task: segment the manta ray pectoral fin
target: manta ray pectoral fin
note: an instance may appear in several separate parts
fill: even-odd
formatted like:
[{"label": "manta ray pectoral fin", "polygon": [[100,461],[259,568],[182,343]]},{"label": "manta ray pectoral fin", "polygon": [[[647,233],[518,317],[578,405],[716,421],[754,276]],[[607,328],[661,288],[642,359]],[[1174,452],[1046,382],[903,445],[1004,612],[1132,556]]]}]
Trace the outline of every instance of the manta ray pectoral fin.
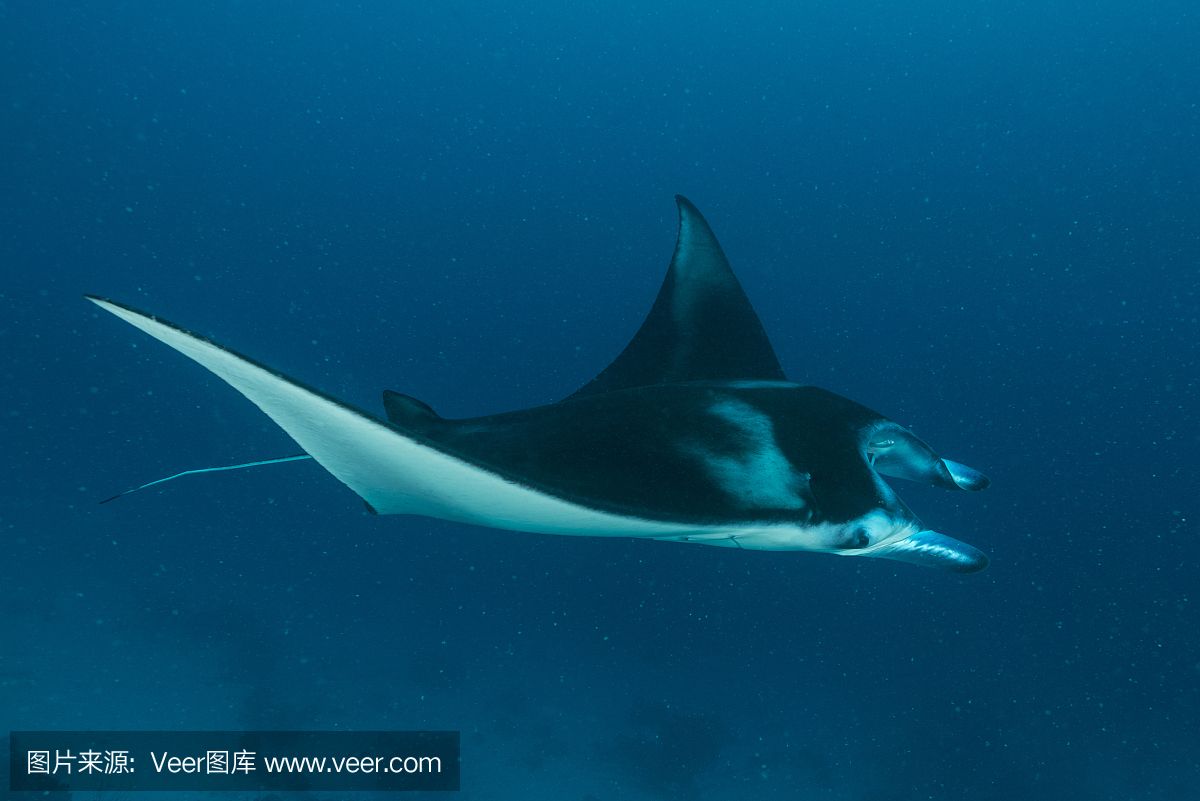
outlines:
[{"label": "manta ray pectoral fin", "polygon": [[439,510],[422,503],[423,496],[441,485],[462,480],[463,467],[392,426],[234,352],[172,324],[110,300],[87,295],[87,299],[204,366],[256,404],[322,466],[361,497],[371,509],[380,513],[435,513]]},{"label": "manta ray pectoral fin", "polygon": [[970,545],[934,531],[924,530],[915,533],[893,543],[886,544],[868,554],[869,556],[883,558],[963,573],[972,573],[984,569],[988,563],[988,558],[984,553]]},{"label": "manta ray pectoral fin", "polygon": [[889,421],[874,428],[867,437],[865,448],[868,460],[879,474],[891,477],[921,482],[948,489],[979,491],[989,486],[990,480],[981,472],[962,464],[941,458],[933,449],[905,428]]},{"label": "manta ray pectoral fin", "polygon": [[428,432],[451,423],[438,417],[424,404],[394,393],[384,399],[395,422],[388,423],[217,344],[160,319],[107,299],[88,296],[90,301],[204,366],[255,404],[298,443],[304,451],[363,499],[371,511],[380,514],[413,514],[504,529],[559,534],[591,534],[607,536],[657,536],[680,533],[680,525],[614,514],[577,504],[527,486],[495,470],[478,465],[441,448]]},{"label": "manta ray pectoral fin", "polygon": [[713,231],[697,208],[685,198],[678,195],[679,227],[675,251],[658,296],[638,332],[613,362],[571,397],[591,395],[642,386],[693,381],[763,380],[774,381],[786,380],[764,328],[733,271]]}]

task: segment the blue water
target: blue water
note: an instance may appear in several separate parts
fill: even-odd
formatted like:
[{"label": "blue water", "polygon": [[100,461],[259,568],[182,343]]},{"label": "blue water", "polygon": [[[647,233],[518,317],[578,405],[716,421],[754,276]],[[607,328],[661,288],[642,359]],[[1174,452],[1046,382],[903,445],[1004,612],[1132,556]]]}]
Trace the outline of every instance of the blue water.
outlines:
[{"label": "blue water", "polygon": [[[1200,220],[1200,20],[1192,2],[640,3],[27,2],[0,2],[0,432],[0,729],[461,728],[464,799],[848,799],[1196,799],[1200,794],[1200,623],[1196,580]],[[964,577],[878,560],[512,534],[416,519],[369,516],[351,493],[311,462],[190,478],[101,507],[98,499],[178,470],[286,455],[297,449],[270,421],[216,378],[83,301],[84,291],[108,295],[198,330],[357,405],[378,410],[381,388],[405,391],[456,417],[551,402],[583,384],[617,354],[653,301],[675,238],[674,192],[686,193],[711,219],[790,376],[859,399],[994,479],[983,496],[899,487],[923,520],[990,553],[988,571]]]}]

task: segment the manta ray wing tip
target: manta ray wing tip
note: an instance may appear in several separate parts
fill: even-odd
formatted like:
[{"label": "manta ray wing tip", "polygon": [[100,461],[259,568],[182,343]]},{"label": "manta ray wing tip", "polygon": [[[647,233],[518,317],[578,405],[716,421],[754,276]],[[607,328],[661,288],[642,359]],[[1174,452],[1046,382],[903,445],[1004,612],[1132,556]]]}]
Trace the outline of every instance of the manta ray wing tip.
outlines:
[{"label": "manta ray wing tip", "polygon": [[87,300],[108,311],[112,311],[116,308],[125,308],[122,304],[103,296],[86,293],[82,296]]}]

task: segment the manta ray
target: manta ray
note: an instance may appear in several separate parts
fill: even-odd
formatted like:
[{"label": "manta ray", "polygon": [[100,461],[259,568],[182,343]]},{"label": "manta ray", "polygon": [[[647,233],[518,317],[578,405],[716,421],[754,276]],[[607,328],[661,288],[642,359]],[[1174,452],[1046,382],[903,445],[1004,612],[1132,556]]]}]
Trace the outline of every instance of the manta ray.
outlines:
[{"label": "manta ray", "polygon": [[89,294],[87,299],[202,365],[254,403],[299,444],[303,451],[359,496],[373,513],[416,515],[506,530],[547,534],[638,538],[754,550],[803,551],[892,559],[966,573],[984,569],[988,558],[976,548],[925,527],[883,478],[914,480],[953,490],[983,490],[990,481],[980,472],[940,456],[910,431],[862,405],[829,391],[788,381],[757,315],[707,221],[689,200],[677,196],[680,228],[664,284],[640,329],[614,361],[572,395],[552,404],[469,419],[447,419],[416,398],[385,390],[383,418],[350,405],[204,337],[122,303]]}]

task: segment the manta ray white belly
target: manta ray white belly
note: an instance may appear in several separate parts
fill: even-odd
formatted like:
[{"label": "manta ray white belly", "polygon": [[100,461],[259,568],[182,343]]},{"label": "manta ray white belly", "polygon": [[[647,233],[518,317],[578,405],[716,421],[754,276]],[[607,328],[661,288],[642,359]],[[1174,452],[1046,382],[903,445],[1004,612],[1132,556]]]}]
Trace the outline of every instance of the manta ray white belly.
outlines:
[{"label": "manta ray white belly", "polygon": [[753,548],[822,550],[829,533],[821,527],[755,524],[710,526],[639,518],[592,509],[527,487],[419,442],[366,413],[319,393],[218,345],[165,322],[105,299],[89,297],[93,302],[209,369],[258,406],[329,472],[353,490],[379,514],[414,514],[505,529],[551,534],[655,538]]}]

